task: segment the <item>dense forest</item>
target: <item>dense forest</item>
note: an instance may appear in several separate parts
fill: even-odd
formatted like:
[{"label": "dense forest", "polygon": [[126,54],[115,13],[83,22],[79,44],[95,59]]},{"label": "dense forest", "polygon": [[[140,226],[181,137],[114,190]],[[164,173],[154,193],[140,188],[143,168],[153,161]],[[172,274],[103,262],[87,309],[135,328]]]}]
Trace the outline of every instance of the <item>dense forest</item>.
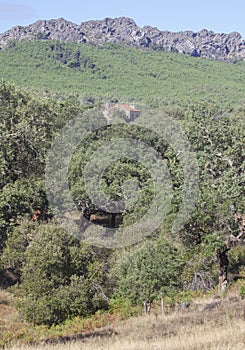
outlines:
[{"label": "dense forest", "polygon": [[67,42],[40,41],[36,40],[31,42],[21,41],[13,41],[9,43],[7,48],[0,53],[1,77],[18,85],[34,89],[43,95],[53,93],[53,95],[74,99],[80,99],[83,103],[90,100],[97,102],[115,98],[125,101],[133,100],[152,107],[160,107],[164,105],[174,106],[178,105],[187,106],[191,103],[201,101],[215,103],[227,109],[235,105],[244,103],[244,61],[238,61],[230,64],[187,56],[179,54],[160,51],[148,51],[125,47],[121,45],[106,44],[98,47]]},{"label": "dense forest", "polygon": [[[0,170],[1,174],[0,187],[0,278],[2,288],[7,288],[16,298],[16,306],[21,312],[23,319],[36,325],[56,325],[77,316],[84,317],[106,310],[141,305],[145,302],[158,301],[163,295],[170,304],[198,290],[210,290],[217,287],[219,272],[216,255],[218,249],[223,247],[227,234],[237,236],[241,230],[241,217],[244,213],[244,90],[245,62],[230,63],[214,62],[173,53],[141,51],[120,46],[106,45],[98,47],[56,42],[11,42],[0,54],[1,75],[0,94]],[[88,242],[62,229],[47,192],[46,174],[47,155],[55,140],[72,120],[78,120],[85,126],[90,121],[95,123],[74,150],[68,166],[67,181],[75,209],[81,212],[81,203],[89,201],[84,172],[94,153],[99,154],[89,173],[92,179],[97,167],[102,168],[106,158],[100,155],[104,145],[130,139],[130,147],[144,144],[147,149],[155,149],[160,164],[168,169],[171,188],[171,197],[163,221],[149,234],[131,244],[109,247]],[[137,184],[139,198],[128,197],[133,201],[122,214],[113,233],[118,235],[128,226],[133,237],[135,225],[149,210],[158,190],[155,186],[148,165],[149,154],[143,152],[139,162],[128,155],[121,144],[121,157],[113,158],[113,152],[106,155],[113,160],[101,175],[100,184],[109,201],[123,201],[125,193],[124,183]],[[135,104],[141,111],[141,117],[133,123],[126,123],[120,113],[115,114],[115,122],[110,124],[103,122],[104,104],[119,102]],[[186,173],[180,155],[185,144],[179,143],[179,155],[172,139],[180,130],[195,157],[198,174]],[[196,191],[194,203],[189,216],[177,230],[171,230],[182,207],[183,194],[186,190],[186,176]],[[244,273],[245,255],[243,241],[229,251],[229,271],[231,275]],[[49,183],[54,195],[67,189]],[[68,138],[64,149],[74,149],[73,140]],[[167,130],[165,136],[159,132],[162,124]],[[100,222],[96,224],[110,227],[106,220]],[[37,210],[43,215],[34,220]],[[171,120],[174,130],[167,129]],[[54,162],[63,162],[57,158]]]}]

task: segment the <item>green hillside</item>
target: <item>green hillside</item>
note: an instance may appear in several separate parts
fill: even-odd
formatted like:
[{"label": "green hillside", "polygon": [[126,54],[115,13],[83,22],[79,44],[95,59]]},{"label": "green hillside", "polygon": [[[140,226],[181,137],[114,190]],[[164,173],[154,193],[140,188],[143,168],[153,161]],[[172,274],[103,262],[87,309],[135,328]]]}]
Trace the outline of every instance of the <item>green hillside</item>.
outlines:
[{"label": "green hillside", "polygon": [[239,62],[235,64],[231,64],[190,57],[186,55],[156,51],[139,50],[122,46],[106,44],[100,47],[79,44],[44,41],[29,41],[11,42],[8,48],[0,52],[1,78],[5,79],[18,85],[68,96],[78,96],[84,98],[95,97],[99,99],[116,98],[122,100],[129,100],[140,101],[152,106],[171,105],[179,104],[184,105],[197,100],[210,101],[225,106],[240,104],[244,102],[245,62]]}]

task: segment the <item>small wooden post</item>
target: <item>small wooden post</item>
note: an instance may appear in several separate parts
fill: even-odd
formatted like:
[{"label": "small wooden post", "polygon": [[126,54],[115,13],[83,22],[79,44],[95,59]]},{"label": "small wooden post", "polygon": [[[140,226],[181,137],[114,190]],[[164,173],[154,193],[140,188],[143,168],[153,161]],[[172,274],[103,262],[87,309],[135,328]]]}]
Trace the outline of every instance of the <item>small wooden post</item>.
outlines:
[{"label": "small wooden post", "polygon": [[161,310],[163,316],[165,313],[165,309],[164,298],[162,294],[161,299]]}]

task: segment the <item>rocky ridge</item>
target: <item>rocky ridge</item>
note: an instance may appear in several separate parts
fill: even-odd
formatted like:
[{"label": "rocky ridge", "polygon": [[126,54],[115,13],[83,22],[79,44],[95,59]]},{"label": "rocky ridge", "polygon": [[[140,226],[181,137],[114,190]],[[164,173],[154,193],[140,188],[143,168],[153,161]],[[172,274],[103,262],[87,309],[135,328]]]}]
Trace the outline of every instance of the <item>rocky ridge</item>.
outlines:
[{"label": "rocky ridge", "polygon": [[0,35],[0,49],[4,49],[12,40],[49,40],[70,41],[85,44],[100,45],[104,43],[119,43],[128,45],[133,47],[183,53],[193,56],[223,61],[245,60],[245,41],[239,33],[233,32],[228,34],[222,33],[216,33],[204,29],[198,32],[188,31],[179,32],[161,31],[155,27],[147,26],[142,27],[137,26],[133,19],[123,17],[117,18],[106,18],[102,20],[94,20],[83,22],[79,25],[63,19],[40,20],[27,26],[16,26]]}]

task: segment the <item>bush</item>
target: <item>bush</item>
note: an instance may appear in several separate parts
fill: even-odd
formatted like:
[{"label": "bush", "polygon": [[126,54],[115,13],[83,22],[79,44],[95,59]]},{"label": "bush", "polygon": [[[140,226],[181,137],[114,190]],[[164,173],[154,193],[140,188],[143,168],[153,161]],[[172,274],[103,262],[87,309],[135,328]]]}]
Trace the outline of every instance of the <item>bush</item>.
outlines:
[{"label": "bush", "polygon": [[[15,228],[13,232],[6,241],[6,245],[0,258],[1,265],[4,270],[11,270],[12,273],[15,274],[18,279],[20,279],[22,268],[24,263],[26,259],[25,253],[30,241],[34,235],[36,224],[29,220],[23,220],[21,224]],[[29,233],[32,232],[32,234]]]},{"label": "bush", "polygon": [[126,299],[127,298],[118,297],[114,296],[110,301],[110,311],[114,314],[119,314],[122,316],[127,318],[128,317],[134,316],[140,310],[137,310],[133,308],[132,307],[130,300]]},{"label": "bush", "polygon": [[81,276],[73,275],[70,280],[70,284],[66,286],[62,285],[57,289],[49,290],[46,295],[44,293],[37,298],[35,298],[31,295],[24,299],[19,304],[20,307],[25,316],[26,320],[35,324],[45,324],[50,326],[61,323],[68,319],[78,315],[81,316],[87,316],[93,313],[95,310],[93,306],[92,299],[94,293],[88,280]]},{"label": "bush", "polygon": [[141,245],[121,258],[116,267],[114,272],[117,277],[117,284],[116,293],[120,296],[129,300],[134,304],[142,304],[142,302],[147,301],[151,302],[155,299],[160,298],[161,294],[166,295],[170,294],[173,290],[182,288],[181,276],[184,261],[183,261],[180,250],[171,244],[165,239],[165,238],[161,237],[153,241],[147,240]]},{"label": "bush", "polygon": [[106,308],[108,304],[105,299],[106,288],[103,284],[106,279],[103,267],[103,260],[98,252],[86,246],[56,225],[50,225],[41,224],[37,230],[35,238],[28,247],[25,253],[25,260],[22,271],[21,278],[21,283],[19,291],[21,297],[18,306],[22,311],[26,320],[38,324],[46,324],[50,326],[64,321],[75,316],[87,316],[93,313],[100,308]]},{"label": "bush", "polygon": [[240,288],[239,294],[244,300],[245,296],[245,285],[242,285]]}]

